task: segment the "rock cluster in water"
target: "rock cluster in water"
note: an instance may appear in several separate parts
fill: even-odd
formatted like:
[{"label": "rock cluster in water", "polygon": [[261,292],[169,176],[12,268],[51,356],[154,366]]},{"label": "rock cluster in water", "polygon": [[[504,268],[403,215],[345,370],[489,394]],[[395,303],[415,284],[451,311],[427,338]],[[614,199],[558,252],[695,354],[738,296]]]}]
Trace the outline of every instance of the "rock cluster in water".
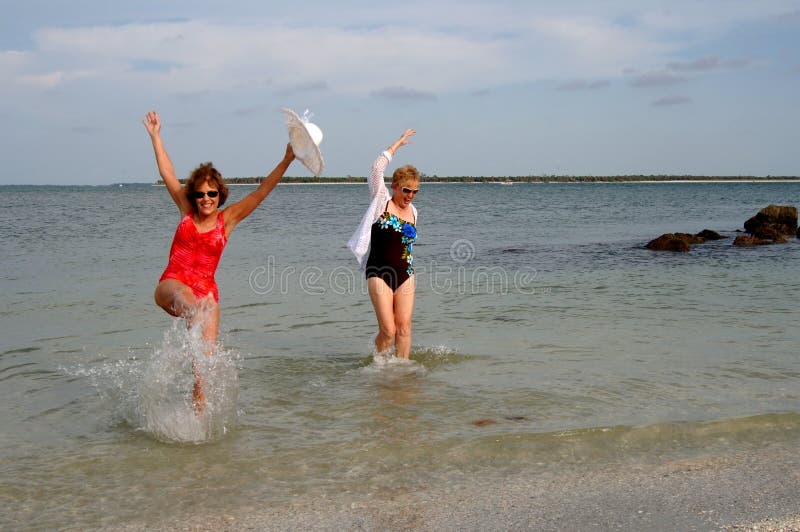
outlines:
[{"label": "rock cluster in water", "polygon": [[717,240],[727,238],[712,230],[706,229],[696,234],[680,233],[667,233],[649,242],[646,247],[651,250],[658,251],[689,252],[692,244],[698,244],[706,242],[708,240]]},{"label": "rock cluster in water", "polygon": [[760,245],[774,243],[784,243],[788,241],[788,237],[796,234],[800,237],[798,230],[798,210],[792,206],[783,206],[769,205],[754,216],[747,220],[744,225],[745,231],[751,235],[738,237],[733,245]]},{"label": "rock cluster in water", "polygon": [[[745,222],[744,228],[747,235],[737,236],[733,243],[734,246],[753,246],[787,242],[789,237],[795,235],[800,239],[800,230],[798,230],[798,212],[796,207],[769,205]],[[715,240],[727,238],[714,231],[706,229],[694,235],[686,233],[667,233],[649,242],[646,247],[651,250],[657,251],[686,252],[690,251],[693,244],[701,244],[708,240]]]}]

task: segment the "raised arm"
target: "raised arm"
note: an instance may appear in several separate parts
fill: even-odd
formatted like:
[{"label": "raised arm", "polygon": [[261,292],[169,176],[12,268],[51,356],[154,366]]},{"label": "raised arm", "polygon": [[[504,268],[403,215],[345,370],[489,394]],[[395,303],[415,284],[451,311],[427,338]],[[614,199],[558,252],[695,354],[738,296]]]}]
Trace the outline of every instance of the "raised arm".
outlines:
[{"label": "raised arm", "polygon": [[393,143],[387,150],[393,156],[397,149],[402,146],[406,145],[410,143],[409,137],[413,136],[416,132],[413,128],[409,128],[402,134],[400,138]]},{"label": "raised arm", "polygon": [[281,179],[295,157],[295,156],[290,144],[287,145],[284,157],[266,178],[264,179],[256,190],[246,196],[241,200],[231,205],[223,210],[223,214],[225,225],[226,236],[229,236],[236,225],[253,212],[258,206],[270,193],[275,187]]},{"label": "raised arm", "polygon": [[[409,137],[417,133],[412,127],[403,133],[393,144],[388,147],[386,151],[380,154],[373,164],[368,180],[371,196],[374,197],[380,189],[379,187],[385,186],[384,179],[384,175],[385,169],[399,147],[406,145],[410,143]],[[388,152],[388,158],[386,155]]]},{"label": "raised arm", "polygon": [[145,120],[143,122],[151,138],[159,173],[165,184],[173,200],[179,209],[182,216],[192,208],[191,203],[184,193],[182,186],[175,174],[173,165],[164,147],[163,142],[160,136],[161,124],[157,112],[152,111],[147,113]]}]

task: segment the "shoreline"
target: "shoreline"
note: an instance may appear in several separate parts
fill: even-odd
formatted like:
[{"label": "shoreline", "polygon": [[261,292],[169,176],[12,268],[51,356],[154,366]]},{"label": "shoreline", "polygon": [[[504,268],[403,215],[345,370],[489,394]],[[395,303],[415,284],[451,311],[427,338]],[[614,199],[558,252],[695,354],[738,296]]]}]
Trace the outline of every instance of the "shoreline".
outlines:
[{"label": "shoreline", "polygon": [[653,464],[632,463],[571,465],[566,468],[537,471],[516,470],[506,475],[498,471],[489,478],[484,475],[454,471],[445,485],[385,486],[355,501],[345,493],[329,498],[307,497],[284,504],[262,505],[257,501],[243,501],[241,507],[172,517],[156,522],[110,524],[115,528],[126,530],[166,530],[176,528],[198,530],[309,530],[585,530],[589,529],[652,530],[756,530],[761,531],[800,530],[800,493],[796,488],[800,479],[800,459],[796,452],[797,440],[745,450],[737,449],[691,458],[662,459]]},{"label": "shoreline", "polygon": [[[678,183],[682,184],[727,183],[800,183],[800,179],[726,179],[684,180],[676,179],[674,180],[597,180],[553,181],[513,181],[509,182],[497,181],[420,181],[425,185],[450,185],[454,184],[467,185],[501,185],[508,186],[512,185],[569,184],[579,185],[584,184],[673,184]],[[348,182],[279,182],[278,186],[284,185],[288,186],[311,185],[317,186],[352,185],[366,185],[366,181],[356,182],[346,181]],[[259,183],[226,183],[227,186],[258,186]],[[163,187],[166,185],[155,183],[150,186]],[[137,185],[140,183],[132,183],[128,185]],[[391,185],[387,180],[386,185]]]}]

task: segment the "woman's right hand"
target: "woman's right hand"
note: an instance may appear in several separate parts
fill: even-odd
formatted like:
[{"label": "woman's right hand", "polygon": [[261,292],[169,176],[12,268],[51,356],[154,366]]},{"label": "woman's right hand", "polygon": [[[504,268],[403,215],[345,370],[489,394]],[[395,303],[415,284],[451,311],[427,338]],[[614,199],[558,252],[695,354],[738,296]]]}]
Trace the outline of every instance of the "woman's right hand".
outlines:
[{"label": "woman's right hand", "polygon": [[151,111],[147,113],[145,120],[142,121],[151,137],[154,136],[159,135],[161,127],[161,123],[156,111]]}]

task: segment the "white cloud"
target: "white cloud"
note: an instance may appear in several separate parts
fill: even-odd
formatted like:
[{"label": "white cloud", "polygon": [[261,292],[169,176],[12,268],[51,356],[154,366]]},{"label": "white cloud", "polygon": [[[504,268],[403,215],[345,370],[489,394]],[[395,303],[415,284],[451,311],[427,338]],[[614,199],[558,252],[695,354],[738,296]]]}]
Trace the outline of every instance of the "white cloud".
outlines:
[{"label": "white cloud", "polygon": [[26,74],[22,75],[18,78],[22,84],[30,86],[34,88],[47,90],[52,89],[67,81],[97,77],[97,73],[93,71],[84,70],[62,71],[58,70],[42,74]]},{"label": "white cloud", "polygon": [[[770,9],[743,0],[698,2],[676,0],[667,11],[620,0],[598,6],[596,2],[574,1],[568,13],[547,3],[502,1],[490,4],[470,2],[411,3],[411,8],[367,4],[344,11],[326,5],[310,25],[307,16],[288,10],[269,20],[255,18],[245,23],[216,17],[212,21],[199,18],[173,22],[39,29],[34,35],[35,49],[17,58],[7,51],[0,56],[0,69],[8,78],[45,88],[88,77],[87,73],[127,86],[142,84],[170,93],[228,89],[241,86],[260,87],[290,93],[300,87],[325,87],[332,92],[368,95],[384,87],[407,87],[425,92],[474,91],[491,87],[553,79],[566,83],[574,79],[612,78],[631,67],[648,70],[667,63],[689,65],[675,60],[674,54],[705,36],[702,29],[714,33],[751,19],[785,13],[791,1],[774,2]],[[26,69],[6,64],[23,60]],[[675,40],[676,31],[693,35]]]},{"label": "white cloud", "polygon": [[[374,9],[361,16],[361,26],[347,26],[343,21],[302,25],[293,22],[214,23],[202,20],[148,24],[42,29],[35,33],[35,61],[40,71],[30,75],[49,76],[52,83],[73,79],[65,65],[81,70],[98,70],[103,76],[126,81],[138,77],[160,80],[169,91],[184,91],[197,84],[215,90],[243,83],[264,85],[271,79],[279,90],[324,81],[333,91],[369,93],[382,86],[412,86],[411,79],[423,80],[427,90],[439,92],[458,88],[472,90],[487,86],[486,80],[495,85],[550,79],[573,79],[577,77],[617,75],[625,66],[663,64],[680,45],[651,30],[657,27],[669,31],[686,21],[665,23],[663,13],[642,13],[643,24],[623,25],[613,22],[607,14],[593,14],[586,6],[578,16],[551,15],[541,10],[517,6],[518,13],[501,5],[497,6],[467,4],[454,11],[452,5],[436,5],[427,9],[431,16],[420,19],[406,11]],[[131,67],[148,63],[175,65],[161,73]],[[445,28],[435,26],[443,20],[449,21]],[[379,71],[381,83],[372,79]]]},{"label": "white cloud", "polygon": [[663,43],[653,36],[644,34],[637,29],[616,25],[606,20],[593,18],[579,18],[554,17],[535,19],[530,27],[546,41],[559,43],[555,49],[558,61],[566,65],[572,65],[591,75],[608,75],[617,74],[628,65],[652,61],[656,58],[666,57],[678,47],[675,43]]},{"label": "white cloud", "polygon": [[[799,0],[674,0],[659,3],[624,0],[568,0],[560,3],[541,0],[408,0],[402,4],[357,0],[279,4],[249,0],[227,4],[201,1],[174,6],[149,0],[118,5],[111,13],[96,0],[27,16],[27,26],[8,44],[24,51],[0,51],[0,112],[27,129],[27,136],[14,134],[3,147],[3,160],[19,175],[46,175],[49,168],[78,167],[94,144],[85,142],[85,136],[108,140],[90,125],[132,136],[143,132],[132,114],[151,105],[161,109],[188,148],[174,150],[177,158],[206,152],[211,140],[197,130],[218,119],[235,121],[240,127],[229,127],[232,147],[212,146],[231,160],[233,172],[249,172],[251,165],[240,146],[249,144],[258,121],[281,105],[310,105],[326,115],[330,141],[358,127],[346,118],[357,109],[385,109],[385,123],[412,119],[420,131],[437,129],[446,114],[451,135],[440,137],[428,163],[440,172],[493,170],[496,165],[513,174],[514,158],[486,157],[505,145],[493,143],[518,127],[495,109],[512,106],[520,117],[549,115],[553,129],[539,154],[558,153],[573,123],[596,111],[595,125],[606,127],[606,118],[620,122],[619,132],[637,131],[637,105],[678,110],[695,109],[705,125],[719,122],[721,134],[737,130],[725,126],[726,106],[749,110],[752,123],[767,123],[779,142],[763,140],[761,152],[785,156],[785,167],[796,163],[780,143],[796,120],[787,103],[786,71],[797,68],[795,18]],[[107,162],[91,165],[98,180],[117,173],[120,166],[153,170],[127,142],[113,142],[108,145]],[[361,160],[360,143],[341,143],[329,159],[332,171],[352,172],[354,161]],[[463,149],[477,118],[486,132],[478,149]],[[592,156],[593,137],[574,161],[585,168],[605,164]],[[33,139],[53,147],[47,158],[24,157]],[[566,92],[579,105],[554,105],[568,96],[553,93],[552,87]],[[80,142],[66,146],[63,133],[81,133]],[[701,97],[720,85],[726,89],[713,99]],[[73,124],[74,109],[81,109],[81,123]],[[778,39],[762,39],[772,31]],[[772,104],[781,111],[764,112]],[[408,102],[389,106],[387,100]],[[459,160],[446,160],[457,151]],[[662,89],[634,89],[632,85]]]},{"label": "white cloud", "polygon": [[[294,90],[298,87],[327,86],[333,90],[366,94],[383,85],[407,85],[414,79],[423,81],[427,89],[438,90],[475,86],[488,76],[502,82],[520,79],[506,58],[502,42],[483,41],[446,33],[426,32],[395,28],[352,30],[333,27],[312,27],[298,28],[268,25],[227,26],[197,21],[187,22],[110,27],[42,29],[36,35],[37,50],[31,54],[37,73],[28,73],[27,79],[47,80],[50,85],[77,78],[66,65],[74,66],[75,72],[99,71],[104,79],[125,82],[143,80],[160,82],[164,91],[183,92],[199,86],[209,90],[222,90],[244,84],[260,86],[272,85],[276,90]],[[151,69],[136,68],[143,64],[169,65],[171,68]]]},{"label": "white cloud", "polygon": [[29,59],[31,54],[28,52],[10,50],[8,51],[0,51],[0,68],[7,69],[11,69],[18,68],[26,63]]}]

